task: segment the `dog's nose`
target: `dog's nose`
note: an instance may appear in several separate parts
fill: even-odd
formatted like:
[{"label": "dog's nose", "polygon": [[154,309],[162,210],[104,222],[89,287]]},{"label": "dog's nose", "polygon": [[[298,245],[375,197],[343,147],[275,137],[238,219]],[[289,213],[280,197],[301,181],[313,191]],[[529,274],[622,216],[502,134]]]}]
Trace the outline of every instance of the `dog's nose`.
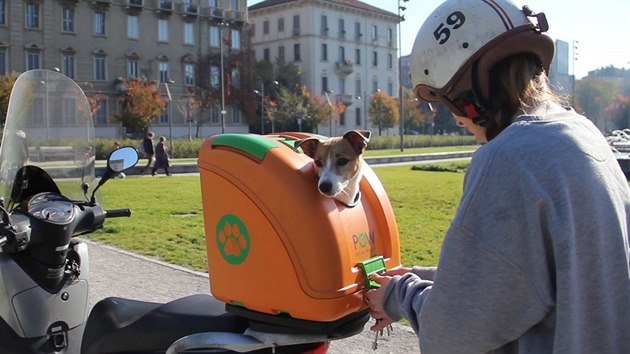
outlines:
[{"label": "dog's nose", "polygon": [[332,190],[332,183],[328,182],[323,182],[319,184],[319,189],[322,193],[327,194]]}]

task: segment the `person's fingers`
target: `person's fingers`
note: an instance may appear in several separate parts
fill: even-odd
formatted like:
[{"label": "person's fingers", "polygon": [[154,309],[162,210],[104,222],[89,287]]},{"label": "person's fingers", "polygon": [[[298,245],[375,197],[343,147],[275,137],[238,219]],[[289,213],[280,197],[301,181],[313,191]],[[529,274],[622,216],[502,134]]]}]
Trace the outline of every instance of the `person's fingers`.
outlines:
[{"label": "person's fingers", "polygon": [[370,278],[377,282],[378,284],[382,285],[386,282],[387,278],[388,277],[382,276],[379,274],[375,273],[370,275]]},{"label": "person's fingers", "polygon": [[377,320],[376,320],[375,324],[370,327],[370,330],[375,331],[379,331],[385,329],[388,325],[392,324],[392,322],[389,318],[385,317]]}]

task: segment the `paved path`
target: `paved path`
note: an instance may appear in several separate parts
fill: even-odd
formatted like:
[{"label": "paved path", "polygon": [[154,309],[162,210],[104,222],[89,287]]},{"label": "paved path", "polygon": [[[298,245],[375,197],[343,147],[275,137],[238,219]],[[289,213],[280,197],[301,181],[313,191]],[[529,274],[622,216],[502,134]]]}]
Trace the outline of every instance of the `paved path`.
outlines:
[{"label": "paved path", "polygon": [[[208,293],[210,288],[208,274],[189,270],[98,243],[86,241],[89,248],[91,277],[89,302],[90,308],[100,299],[111,296],[116,296],[138,300],[158,302],[165,302],[189,295],[201,293]],[[374,335],[369,329],[369,322],[362,333],[349,338],[332,342],[329,354],[361,354],[365,353],[388,354],[404,354],[419,353],[416,336],[410,328],[396,323],[392,335],[381,339],[377,351],[373,351],[371,347]]]}]

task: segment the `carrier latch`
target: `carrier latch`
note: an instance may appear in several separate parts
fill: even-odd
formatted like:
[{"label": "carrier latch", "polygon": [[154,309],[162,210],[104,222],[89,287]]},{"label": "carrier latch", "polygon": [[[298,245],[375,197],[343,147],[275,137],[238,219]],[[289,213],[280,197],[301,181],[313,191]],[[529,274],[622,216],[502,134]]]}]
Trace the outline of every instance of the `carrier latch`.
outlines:
[{"label": "carrier latch", "polygon": [[364,261],[362,261],[357,264],[359,268],[363,270],[365,282],[369,288],[377,288],[381,286],[377,282],[370,278],[370,275],[382,272],[386,270],[385,262],[383,256],[376,256]]}]

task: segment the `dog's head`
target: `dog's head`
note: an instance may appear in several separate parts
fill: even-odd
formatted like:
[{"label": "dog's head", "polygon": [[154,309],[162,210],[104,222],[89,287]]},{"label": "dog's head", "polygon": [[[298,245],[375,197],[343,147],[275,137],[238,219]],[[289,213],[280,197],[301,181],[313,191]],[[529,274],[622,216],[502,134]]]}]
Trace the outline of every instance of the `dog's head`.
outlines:
[{"label": "dog's head", "polygon": [[346,132],[342,137],[334,137],[323,139],[312,137],[300,140],[295,143],[295,148],[302,148],[303,152],[314,160],[315,170],[319,177],[318,186],[320,193],[329,196],[335,196],[342,192],[348,185],[349,181],[356,177],[359,173],[361,168],[361,156],[366,147],[371,135],[371,131],[362,131],[353,130]]}]

